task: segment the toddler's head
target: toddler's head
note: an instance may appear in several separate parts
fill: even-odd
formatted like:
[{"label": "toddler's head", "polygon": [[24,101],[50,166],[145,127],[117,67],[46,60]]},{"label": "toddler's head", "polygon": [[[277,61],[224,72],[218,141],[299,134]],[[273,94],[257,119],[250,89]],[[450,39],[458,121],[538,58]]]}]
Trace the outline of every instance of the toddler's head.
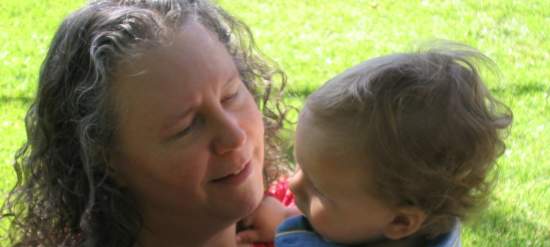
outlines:
[{"label": "toddler's head", "polygon": [[491,179],[487,178],[496,159],[504,150],[501,132],[510,125],[512,117],[507,107],[492,97],[480,77],[478,64],[493,66],[491,60],[473,49],[458,45],[448,45],[444,48],[433,48],[426,51],[392,55],[371,59],[352,68],[330,80],[308,98],[299,119],[296,137],[295,157],[301,169],[291,180],[291,187],[297,198],[296,203],[319,233],[329,240],[344,243],[361,243],[384,239],[397,240],[412,236],[432,237],[450,231],[457,218],[461,220],[485,204],[491,187]]}]

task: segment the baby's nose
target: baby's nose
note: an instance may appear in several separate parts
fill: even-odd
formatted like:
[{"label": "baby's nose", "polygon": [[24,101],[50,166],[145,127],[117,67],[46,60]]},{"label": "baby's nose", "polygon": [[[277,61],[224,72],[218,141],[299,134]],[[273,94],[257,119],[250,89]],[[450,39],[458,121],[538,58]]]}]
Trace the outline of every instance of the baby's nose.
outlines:
[{"label": "baby's nose", "polygon": [[296,194],[300,193],[303,182],[303,174],[300,168],[298,166],[295,173],[292,177],[289,178],[289,186],[292,193],[296,195]]}]

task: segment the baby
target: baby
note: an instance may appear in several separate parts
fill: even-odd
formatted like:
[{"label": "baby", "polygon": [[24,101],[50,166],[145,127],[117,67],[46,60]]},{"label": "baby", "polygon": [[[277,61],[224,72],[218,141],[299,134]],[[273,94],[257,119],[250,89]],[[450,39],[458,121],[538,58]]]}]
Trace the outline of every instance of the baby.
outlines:
[{"label": "baby", "polygon": [[[377,246],[460,246],[459,223],[486,203],[492,184],[488,176],[496,159],[503,153],[502,131],[506,130],[512,120],[511,111],[491,96],[479,75],[478,63],[493,66],[492,60],[472,49],[458,44],[447,44],[442,47],[414,53],[397,54],[375,58],[362,63],[333,78],[308,98],[300,115],[296,132],[295,156],[299,169],[289,182],[298,208],[304,215],[287,218],[278,228],[275,240],[276,246],[339,246],[354,245]],[[269,228],[293,213],[268,198],[248,220],[251,230],[241,233],[241,241],[269,240],[275,230]]]}]

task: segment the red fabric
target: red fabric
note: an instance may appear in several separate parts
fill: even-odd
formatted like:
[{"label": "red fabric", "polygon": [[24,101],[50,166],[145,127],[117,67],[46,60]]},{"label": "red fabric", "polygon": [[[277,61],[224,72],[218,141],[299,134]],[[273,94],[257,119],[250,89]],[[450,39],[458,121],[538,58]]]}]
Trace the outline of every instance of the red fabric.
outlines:
[{"label": "red fabric", "polygon": [[[294,196],[290,190],[289,187],[288,179],[286,178],[281,178],[269,187],[265,194],[268,196],[270,196],[274,197],[280,201],[287,207],[294,206]],[[254,242],[253,247],[274,247],[276,246],[272,243],[255,243]]]},{"label": "red fabric", "polygon": [[286,178],[282,178],[277,181],[266,191],[266,195],[275,197],[276,198],[280,201],[287,207],[294,206],[294,196],[290,190],[289,187],[288,179]]}]

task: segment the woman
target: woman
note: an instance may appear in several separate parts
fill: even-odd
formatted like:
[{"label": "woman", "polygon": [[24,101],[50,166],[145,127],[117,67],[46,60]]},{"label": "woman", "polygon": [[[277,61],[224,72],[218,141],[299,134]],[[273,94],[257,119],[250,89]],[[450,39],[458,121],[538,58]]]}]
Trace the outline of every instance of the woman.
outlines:
[{"label": "woman", "polygon": [[[267,183],[277,176],[276,164],[279,164],[277,133],[284,118],[279,95],[284,85],[284,75],[278,91],[272,85],[272,77],[277,71],[258,55],[248,28],[218,7],[205,0],[174,0],[156,1],[107,0],[92,2],[65,19],[55,36],[41,70],[37,95],[26,116],[28,140],[17,154],[15,166],[19,181],[7,199],[2,211],[11,220],[10,241],[17,246],[166,246],[235,246],[236,222],[253,211],[262,200],[264,179]],[[264,123],[266,139],[266,157],[264,157]]]}]

